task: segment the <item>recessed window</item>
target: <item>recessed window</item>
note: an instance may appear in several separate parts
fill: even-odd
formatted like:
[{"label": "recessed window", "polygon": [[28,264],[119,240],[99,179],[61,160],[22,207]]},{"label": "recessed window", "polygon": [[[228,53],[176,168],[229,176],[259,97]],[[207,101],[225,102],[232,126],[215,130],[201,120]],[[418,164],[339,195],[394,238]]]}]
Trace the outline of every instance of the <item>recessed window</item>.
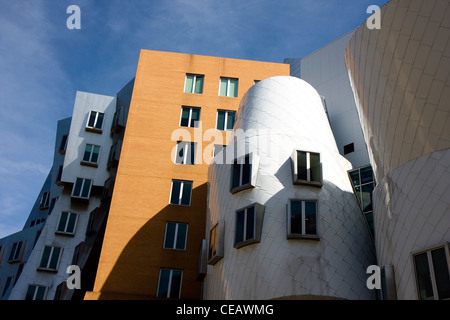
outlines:
[{"label": "recessed window", "polygon": [[259,158],[255,154],[251,153],[241,157],[235,159],[232,166],[231,175],[231,185],[230,192],[233,193],[239,192],[239,191],[255,187],[256,183],[256,174],[258,167],[258,162]]},{"label": "recessed window", "polygon": [[195,160],[197,143],[193,142],[181,141],[177,141],[177,144],[175,158],[175,163],[178,164],[184,164],[193,165],[195,164]]},{"label": "recessed window", "polygon": [[112,123],[111,128],[111,132],[114,133],[118,132],[119,131],[124,127],[125,127],[125,119],[123,108],[119,107],[114,114]]},{"label": "recessed window", "polygon": [[62,138],[60,145],[59,151],[57,151],[61,154],[65,154],[66,149],[67,147],[68,135],[63,135]]},{"label": "recessed window", "polygon": [[72,198],[87,199],[89,199],[91,189],[92,181],[93,180],[81,178],[77,178],[73,188],[72,194]]},{"label": "recessed window", "polygon": [[450,264],[449,249],[447,242],[446,244],[424,251],[413,254],[413,258],[415,270],[415,275],[418,292],[418,296],[420,300],[439,300],[450,299],[450,271],[449,266]]},{"label": "recessed window", "polygon": [[233,130],[234,125],[235,121],[235,116],[236,112],[235,111],[223,110],[218,110],[217,113],[217,121],[216,129],[221,130]]},{"label": "recessed window", "polygon": [[191,181],[177,180],[172,180],[171,194],[170,199],[170,204],[180,205],[184,205],[189,206],[191,201],[191,195],[193,182]]},{"label": "recessed window", "polygon": [[287,236],[289,239],[296,238],[307,238],[318,239],[317,232],[317,201],[291,200],[288,207],[287,228],[288,233]]},{"label": "recessed window", "polygon": [[57,229],[57,233],[67,234],[72,235],[74,234],[77,220],[78,216],[76,213],[64,212],[62,212],[58,225]]},{"label": "recessed window", "polygon": [[187,74],[185,79],[185,83],[184,92],[187,93],[191,93],[202,94],[203,92],[204,75],[194,74]]},{"label": "recessed window", "polygon": [[292,156],[293,170],[293,176],[294,184],[299,184],[315,186],[320,187],[322,186],[322,165],[320,161],[320,155],[319,153],[304,151],[295,150]]},{"label": "recessed window", "polygon": [[86,130],[101,133],[104,120],[104,113],[99,112],[95,111],[90,111],[87,124],[86,126]]},{"label": "recessed window", "polygon": [[346,145],[343,147],[344,151],[344,155],[348,154],[352,152],[354,152],[354,143],[349,143],[351,144]]},{"label": "recessed window", "polygon": [[221,221],[211,228],[209,234],[208,260],[208,264],[213,265],[217,263],[224,255],[224,221]]},{"label": "recessed window", "polygon": [[185,250],[186,246],[186,242],[187,236],[188,225],[184,223],[167,222],[166,225],[164,244],[164,248],[168,249],[172,249]]},{"label": "recessed window", "polygon": [[39,285],[29,285],[28,288],[25,298],[25,300],[44,300],[47,291],[47,287]]},{"label": "recessed window", "polygon": [[57,269],[60,258],[60,253],[61,255],[62,249],[59,247],[45,246],[42,254],[41,261],[38,268],[39,270],[56,271]]},{"label": "recessed window", "polygon": [[14,277],[10,276],[9,277],[8,276],[2,293],[2,297],[4,297],[8,290],[12,282],[13,278]]},{"label": "recessed window", "polygon": [[47,209],[49,207],[50,197],[50,192],[43,192],[40,203],[39,209]]},{"label": "recessed window", "polygon": [[10,254],[8,260],[8,262],[16,262],[21,260],[24,250],[25,245],[23,240],[18,242],[14,242],[12,246]]},{"label": "recessed window", "polygon": [[221,77],[220,79],[219,96],[230,97],[237,97],[238,95],[238,80],[237,78],[233,78]]},{"label": "recessed window", "polygon": [[248,207],[236,211],[236,221],[235,238],[234,247],[239,248],[251,244],[255,243],[260,242],[262,226],[264,211],[264,206],[256,203]]},{"label": "recessed window", "polygon": [[198,127],[198,123],[200,120],[200,108],[192,107],[182,107],[180,123],[180,126],[187,127],[193,127],[197,128]]},{"label": "recessed window", "polygon": [[157,293],[157,297],[164,298],[168,298],[179,299],[180,297],[183,270],[161,268],[160,271],[158,285]]},{"label": "recessed window", "polygon": [[85,150],[81,164],[88,165],[97,165],[99,157],[100,150],[100,146],[91,144],[86,144]]}]

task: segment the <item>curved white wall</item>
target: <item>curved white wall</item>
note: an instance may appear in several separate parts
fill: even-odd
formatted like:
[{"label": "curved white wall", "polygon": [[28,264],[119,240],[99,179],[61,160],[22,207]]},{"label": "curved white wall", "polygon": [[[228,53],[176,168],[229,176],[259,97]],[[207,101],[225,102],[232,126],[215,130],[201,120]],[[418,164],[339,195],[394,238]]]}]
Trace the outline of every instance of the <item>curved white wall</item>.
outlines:
[{"label": "curved white wall", "polygon": [[[220,221],[224,221],[224,257],[208,269],[204,284],[204,299],[268,299],[292,296],[303,297],[319,296],[326,298],[370,299],[374,296],[366,287],[366,267],[375,263],[373,247],[368,230],[353,193],[347,173],[352,166],[339,153],[319,96],[315,89],[303,80],[292,77],[274,77],[262,81],[251,88],[242,100],[234,132],[238,147],[237,157],[251,151],[260,158],[255,188],[241,191],[234,194],[230,193],[231,164],[211,164],[209,171],[208,212],[206,234],[209,235],[210,228]],[[286,239],[286,209],[289,199],[318,200],[318,230],[319,240]],[[236,210],[256,202],[264,205],[265,209],[260,242],[236,249],[234,245]],[[295,149],[320,153],[323,170],[323,184],[321,188],[293,184],[290,157]],[[241,128],[248,135],[244,138],[237,134]]]}]

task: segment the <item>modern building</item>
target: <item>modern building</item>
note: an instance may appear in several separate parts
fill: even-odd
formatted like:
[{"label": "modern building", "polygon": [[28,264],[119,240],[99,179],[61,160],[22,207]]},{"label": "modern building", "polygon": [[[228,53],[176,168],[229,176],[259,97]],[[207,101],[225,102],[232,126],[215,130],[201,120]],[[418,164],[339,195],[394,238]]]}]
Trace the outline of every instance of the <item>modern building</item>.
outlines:
[{"label": "modern building", "polygon": [[384,272],[383,298],[414,299],[450,299],[450,257],[449,252],[450,230],[450,24],[450,1],[408,1],[392,0],[381,8],[381,29],[368,29],[364,23],[352,35],[346,51],[346,63],[371,163],[377,182],[373,195],[375,242],[378,263]]}]

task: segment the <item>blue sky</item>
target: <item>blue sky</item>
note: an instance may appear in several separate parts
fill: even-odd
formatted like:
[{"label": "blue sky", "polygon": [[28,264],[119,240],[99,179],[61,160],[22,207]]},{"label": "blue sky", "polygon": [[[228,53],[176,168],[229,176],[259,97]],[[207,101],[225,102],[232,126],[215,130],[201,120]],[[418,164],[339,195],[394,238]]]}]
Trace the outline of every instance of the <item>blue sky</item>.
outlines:
[{"label": "blue sky", "polygon": [[[284,58],[304,57],[364,23],[369,16],[365,11],[369,5],[383,6],[388,0],[156,0],[32,0],[0,0],[0,134],[0,238],[21,230],[51,167],[54,147],[57,121],[71,116],[76,90],[108,95],[114,95],[134,76],[140,49],[147,49],[275,62],[283,62]],[[78,5],[81,11],[81,30],[69,30],[65,24],[70,15],[65,12],[70,5]]]}]

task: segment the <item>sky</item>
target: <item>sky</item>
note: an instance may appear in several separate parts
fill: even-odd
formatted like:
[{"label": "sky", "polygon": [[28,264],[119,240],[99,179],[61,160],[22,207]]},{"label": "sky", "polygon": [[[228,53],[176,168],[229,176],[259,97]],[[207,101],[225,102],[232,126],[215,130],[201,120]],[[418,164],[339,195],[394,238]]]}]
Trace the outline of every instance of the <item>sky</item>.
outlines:
[{"label": "sky", "polygon": [[[0,0],[0,238],[21,231],[52,166],[57,121],[71,116],[76,92],[83,91],[113,96],[134,77],[141,48],[147,49],[282,63],[284,59],[304,57],[363,24],[369,16],[366,9],[371,5],[383,6],[388,0],[82,0]],[[66,9],[72,4],[80,8],[81,29],[68,29],[66,22],[73,14]]]}]

